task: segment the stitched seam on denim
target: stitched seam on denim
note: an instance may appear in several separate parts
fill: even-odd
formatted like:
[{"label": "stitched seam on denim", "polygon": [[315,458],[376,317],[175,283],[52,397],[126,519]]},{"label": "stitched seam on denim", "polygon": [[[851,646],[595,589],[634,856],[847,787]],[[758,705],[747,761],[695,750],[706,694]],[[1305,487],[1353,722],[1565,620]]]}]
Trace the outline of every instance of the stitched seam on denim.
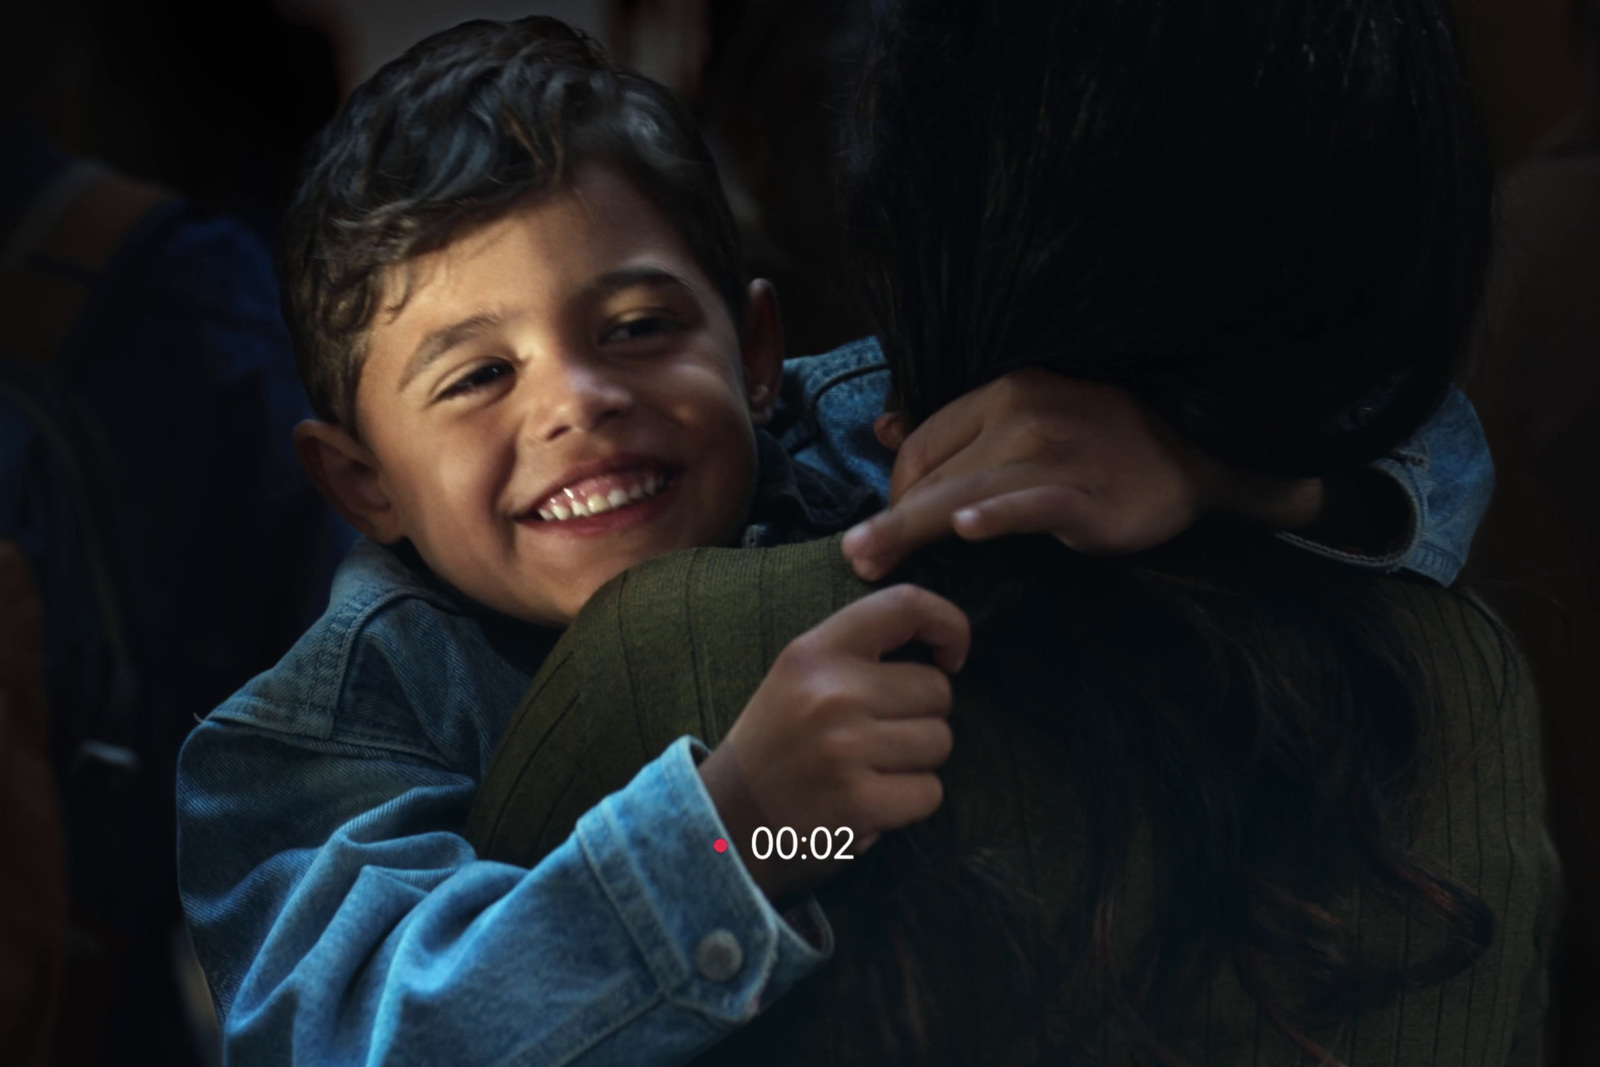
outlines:
[{"label": "stitched seam on denim", "polygon": [[664,923],[645,887],[643,874],[629,852],[613,812],[614,798],[607,798],[580,819],[577,828],[578,840],[592,874],[600,885],[662,992],[689,980],[689,966]]},{"label": "stitched seam on denim", "polygon": [[502,1062],[510,1067],[534,1062],[551,1067],[564,1067],[605,1039],[664,1002],[662,994],[658,992],[649,995],[637,1008],[617,1018],[610,1024],[589,1035],[572,1037],[573,1047],[551,1059],[552,1046],[560,1043],[552,1039],[564,1036],[565,1031],[581,1023],[581,1017],[552,1035],[547,1035],[537,1044],[515,1052]]},{"label": "stitched seam on denim", "polygon": [[[332,693],[333,701],[327,709],[327,737],[332,738],[338,731],[339,712],[346,706],[346,687],[350,683],[352,664],[358,653],[361,639],[385,614],[397,610],[408,601],[416,599],[443,615],[461,619],[461,614],[429,591],[417,588],[392,588],[384,590],[365,604],[362,615],[343,636],[337,672],[337,686],[322,691]],[[414,704],[410,699],[404,679],[397,675],[396,680],[401,693],[408,697],[404,701],[417,719]],[[433,746],[433,740],[419,721],[429,745]],[[435,755],[444,756],[435,746]]]},{"label": "stitched seam on denim", "polygon": [[208,714],[205,721],[215,721],[236,725],[248,725],[292,736],[314,737],[324,740],[331,738],[331,734],[323,735],[283,729],[273,726],[252,715],[241,715],[236,712],[243,707],[291,712],[303,712],[309,715],[329,715],[331,709],[325,705],[292,701],[270,700],[242,693],[237,693]]},{"label": "stitched seam on denim", "polygon": [[217,727],[247,733],[268,739],[288,742],[296,747],[321,754],[373,759],[383,759],[456,774],[465,778],[469,776],[430,757],[432,753],[401,748],[362,744],[279,729],[257,722],[224,719],[218,721]]},{"label": "stitched seam on denim", "polygon": [[1389,476],[1391,480],[1398,484],[1411,505],[1410,526],[1402,547],[1397,554],[1403,567],[1403,561],[1411,556],[1423,542],[1424,531],[1428,528],[1429,512],[1426,495],[1419,491],[1405,465],[1392,459],[1382,458],[1373,463],[1373,469]]},{"label": "stitched seam on denim", "polygon": [[318,692],[331,695],[331,700],[324,709],[308,704],[307,709],[326,715],[325,736],[332,737],[335,715],[344,695],[344,689],[356,645],[365,630],[380,613],[403,600],[415,597],[437,608],[444,608],[424,589],[391,586],[372,593],[350,597],[329,612],[327,626],[327,639],[318,641],[309,673]]},{"label": "stitched seam on denim", "polygon": [[1426,528],[1427,518],[1426,500],[1419,493],[1401,463],[1386,457],[1373,463],[1372,469],[1386,476],[1400,488],[1411,505],[1409,516],[1410,525],[1404,544],[1394,552],[1376,556],[1353,552],[1337,548],[1285,531],[1279,531],[1276,536],[1289,543],[1324,557],[1378,571],[1391,571],[1409,566],[1408,562],[1422,546],[1422,531]]},{"label": "stitched seam on denim", "polygon": [[874,365],[856,368],[838,373],[818,388],[808,398],[812,413],[819,405],[824,395],[831,390],[854,379],[881,372],[888,373],[887,363],[880,363]]},{"label": "stitched seam on denim", "polygon": [[1381,557],[1354,553],[1339,549],[1284,531],[1278,531],[1275,536],[1295,546],[1321,556],[1369,569],[1382,570],[1391,570],[1400,567],[1407,556],[1407,552],[1392,553]]},{"label": "stitched seam on denim", "polygon": [[254,731],[275,737],[293,739],[298,742],[315,742],[323,746],[340,746],[355,754],[385,753],[418,757],[432,765],[457,771],[443,759],[443,754],[432,746],[410,746],[399,740],[330,729],[328,733],[321,733],[283,728],[253,716],[234,714],[243,705],[253,705],[274,710],[301,711],[322,714],[326,709],[264,700],[253,697],[236,696],[214,711],[207,719],[229,727]]},{"label": "stitched seam on denim", "polygon": [[1455,556],[1427,543],[1422,543],[1406,564],[1407,568],[1422,574],[1444,586],[1448,587],[1454,583],[1463,565]]},{"label": "stitched seam on denim", "polygon": [[[758,900],[755,916],[747,915],[746,903],[721,892],[724,884],[719,880],[711,881],[708,891],[718,891],[721,910],[736,913],[751,943],[745,946],[747,975],[721,995],[693,996],[700,984],[692,973],[687,987],[690,997],[668,993],[672,1003],[688,1006],[722,1022],[737,1022],[748,1018],[775,970],[781,948],[779,927],[784,924],[769,904],[741,861],[735,860],[733,878],[744,887],[746,898]],[[689,774],[694,776],[692,781],[677,774],[682,764],[676,761],[669,763],[664,782],[673,795],[675,811],[689,811],[701,804],[715,809],[690,758]],[[687,736],[674,742],[673,748],[692,745],[697,740]],[[720,833],[729,833],[717,815],[714,821]]]},{"label": "stitched seam on denim", "polygon": [[803,360],[825,360],[829,362],[850,362],[864,358],[872,362],[850,366],[846,369],[833,371],[819,378],[808,375],[801,378],[802,419],[796,419],[796,425],[809,424],[811,434],[795,444],[786,438],[780,442],[791,457],[798,459],[801,452],[822,442],[825,438],[816,415],[822,396],[835,387],[856,378],[879,371],[887,371],[887,364],[875,338],[868,337],[843,345],[831,352],[808,357],[799,357]]},{"label": "stitched seam on denim", "polygon": [[[861,369],[863,359],[886,366],[881,347],[873,335],[843,344],[830,351],[788,360],[786,364],[804,364],[807,372],[799,377],[805,396],[816,392],[816,382],[820,380],[825,383],[837,375]],[[820,369],[824,367],[832,367],[845,363],[845,370]],[[813,365],[819,369],[812,370]]]}]

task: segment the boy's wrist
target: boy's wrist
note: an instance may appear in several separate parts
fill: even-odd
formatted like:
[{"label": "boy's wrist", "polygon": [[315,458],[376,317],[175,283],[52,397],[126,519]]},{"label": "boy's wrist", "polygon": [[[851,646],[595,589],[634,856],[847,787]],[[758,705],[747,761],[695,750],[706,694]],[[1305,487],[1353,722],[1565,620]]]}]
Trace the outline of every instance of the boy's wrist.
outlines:
[{"label": "boy's wrist", "polygon": [[1321,521],[1328,503],[1326,482],[1319,478],[1287,478],[1250,471],[1213,460],[1216,466],[1210,478],[1214,487],[1210,511],[1222,517],[1240,519],[1274,529],[1304,534]]},{"label": "boy's wrist", "polygon": [[716,754],[697,743],[690,749],[703,784],[729,837],[729,843],[753,881],[795,936],[825,957],[833,953],[833,932],[813,896],[801,889],[773,894],[784,864],[774,857],[764,861],[756,859],[738,842],[748,842],[756,826],[766,824],[731,754],[724,750],[707,773],[706,768]]},{"label": "boy's wrist", "polygon": [[755,858],[745,846],[757,826],[762,824],[762,815],[735,756],[720,745],[701,760],[697,768],[703,783],[730,838],[729,844],[736,852],[752,879],[774,905],[779,904],[782,880],[774,859],[762,860]]}]

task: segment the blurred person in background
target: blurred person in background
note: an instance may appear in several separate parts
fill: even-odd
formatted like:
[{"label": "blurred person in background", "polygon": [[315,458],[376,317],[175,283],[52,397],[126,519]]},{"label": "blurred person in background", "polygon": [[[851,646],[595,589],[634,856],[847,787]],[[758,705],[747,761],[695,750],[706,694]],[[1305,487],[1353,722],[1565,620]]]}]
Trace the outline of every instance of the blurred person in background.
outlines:
[{"label": "blurred person in background", "polygon": [[1592,1063],[1594,1018],[1600,1017],[1600,916],[1592,905],[1600,896],[1600,612],[1600,499],[1594,491],[1600,459],[1600,1],[1569,0],[1573,38],[1587,74],[1587,97],[1580,109],[1536,147],[1531,157],[1501,179],[1493,268],[1466,388],[1481,415],[1498,470],[1498,490],[1466,571],[1517,632],[1534,670],[1544,710],[1552,833],[1562,854],[1569,903],[1553,961],[1552,1064]]},{"label": "blurred person in background", "polygon": [[284,24],[271,3],[231,4],[224,24],[176,4],[84,3],[10,4],[0,14],[0,539],[10,540],[0,633],[13,635],[0,668],[0,750],[6,754],[5,899],[34,902],[8,918],[45,932],[5,974],[8,1016],[0,1019],[0,1062],[205,1062],[208,1004],[185,999],[186,957],[174,881],[173,774],[177,750],[197,716],[278,657],[324,606],[333,567],[351,538],[301,475],[289,446],[291,427],[310,412],[296,378],[264,241],[276,227],[277,174],[290,171],[298,144],[335,105],[330,49],[312,34]]}]

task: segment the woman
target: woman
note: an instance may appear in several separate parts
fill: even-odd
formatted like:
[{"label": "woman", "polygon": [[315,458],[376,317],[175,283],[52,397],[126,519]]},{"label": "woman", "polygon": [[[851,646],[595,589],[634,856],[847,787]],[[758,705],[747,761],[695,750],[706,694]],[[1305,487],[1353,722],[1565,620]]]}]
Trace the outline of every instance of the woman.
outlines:
[{"label": "woman", "polygon": [[[1254,532],[1203,528],[1133,560],[1095,560],[1028,538],[923,553],[907,573],[965,606],[974,624],[973,655],[956,681],[955,742],[940,815],[883,843],[821,895],[839,944],[834,964],[710,1054],[718,1063],[1119,1062],[1298,1064],[1304,1056],[1346,1063],[1536,1062],[1555,864],[1542,828],[1535,706],[1521,662],[1499,624],[1466,594],[1349,573]],[[1489,193],[1442,0],[906,0],[887,11],[867,61],[848,184],[864,290],[891,365],[901,429],[1007,372],[1030,366],[1122,387],[1211,454],[1266,473],[1322,476],[1366,464],[1415,429],[1442,397],[1480,288]],[[716,743],[785,642],[866,590],[827,543],[754,553],[702,551],[639,568],[597,596],[551,658],[483,790],[495,815],[560,829],[652,752],[686,731]]]}]

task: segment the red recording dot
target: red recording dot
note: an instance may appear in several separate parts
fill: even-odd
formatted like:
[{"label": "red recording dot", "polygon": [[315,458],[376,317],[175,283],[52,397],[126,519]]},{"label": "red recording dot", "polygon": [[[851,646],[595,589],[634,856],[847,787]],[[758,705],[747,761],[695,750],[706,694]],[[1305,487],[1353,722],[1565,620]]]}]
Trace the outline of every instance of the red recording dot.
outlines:
[{"label": "red recording dot", "polygon": [[727,851],[728,845],[726,840],[722,838],[717,838],[714,843],[714,849],[720,853]]}]

